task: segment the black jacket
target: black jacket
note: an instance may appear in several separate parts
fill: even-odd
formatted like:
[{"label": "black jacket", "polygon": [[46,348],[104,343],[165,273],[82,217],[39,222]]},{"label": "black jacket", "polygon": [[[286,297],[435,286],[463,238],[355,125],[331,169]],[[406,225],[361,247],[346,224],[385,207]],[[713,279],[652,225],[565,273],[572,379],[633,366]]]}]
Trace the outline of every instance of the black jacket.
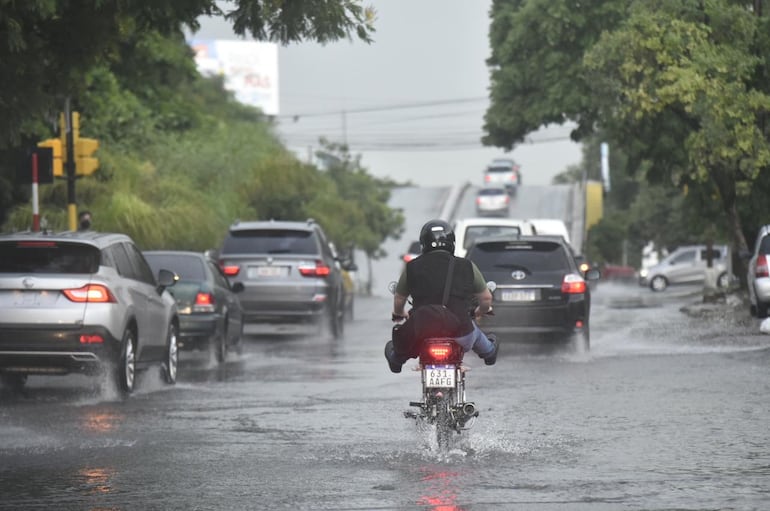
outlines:
[{"label": "black jacket", "polygon": [[472,263],[468,259],[456,257],[445,250],[436,250],[423,254],[406,264],[407,283],[412,300],[414,309],[426,304],[441,304],[444,292],[450,258],[454,258],[455,262],[450,293],[446,306],[460,319],[460,329],[458,336],[465,335],[471,332],[473,328],[470,312],[474,307],[472,301],[474,297],[474,275]]}]

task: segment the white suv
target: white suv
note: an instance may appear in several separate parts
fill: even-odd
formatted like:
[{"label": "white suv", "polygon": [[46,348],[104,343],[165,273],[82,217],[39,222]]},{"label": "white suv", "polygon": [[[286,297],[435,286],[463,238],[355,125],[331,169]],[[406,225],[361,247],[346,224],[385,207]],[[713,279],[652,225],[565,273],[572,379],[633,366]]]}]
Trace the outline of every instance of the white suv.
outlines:
[{"label": "white suv", "polygon": [[175,283],[175,273],[160,269],[157,278],[132,240],[127,235],[87,231],[52,234],[31,232],[0,235],[0,375],[4,384],[17,388],[24,385],[28,375],[64,375],[70,373],[96,374],[111,368],[120,390],[127,393],[133,392],[136,371],[152,365],[161,365],[167,383],[175,383],[177,372],[177,336],[179,325],[176,302],[166,288]]},{"label": "white suv", "polygon": [[493,236],[506,235],[512,236],[517,235],[530,235],[534,234],[533,228],[527,221],[519,219],[507,218],[472,217],[474,218],[465,218],[456,220],[453,227],[455,235],[455,255],[459,257],[465,257],[467,251],[476,238]]}]

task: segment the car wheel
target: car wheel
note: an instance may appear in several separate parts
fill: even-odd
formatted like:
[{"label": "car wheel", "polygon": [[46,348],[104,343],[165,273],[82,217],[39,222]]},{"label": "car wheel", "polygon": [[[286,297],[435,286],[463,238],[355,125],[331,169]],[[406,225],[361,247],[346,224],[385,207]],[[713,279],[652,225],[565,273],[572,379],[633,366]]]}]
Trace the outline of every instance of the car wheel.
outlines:
[{"label": "car wheel", "polygon": [[330,307],[329,312],[330,329],[332,336],[336,339],[342,337],[344,328],[343,322],[344,310],[338,300],[335,304]]},{"label": "car wheel", "polygon": [[133,392],[135,383],[136,370],[135,347],[136,347],[135,334],[132,329],[127,329],[124,333],[121,345],[121,349],[115,373],[117,380],[118,387],[122,392],[127,393]]},{"label": "car wheel", "polygon": [[717,281],[717,287],[721,289],[725,289],[729,288],[730,284],[730,279],[727,273],[723,272],[718,276]]},{"label": "car wheel", "polygon": [[2,381],[3,385],[9,388],[14,391],[17,391],[22,389],[26,383],[28,378],[27,374],[2,374]]},{"label": "car wheel", "polygon": [[570,351],[575,354],[581,355],[582,354],[587,354],[590,350],[590,332],[588,327],[586,325],[582,331],[574,334],[573,335],[570,340]]},{"label": "car wheel", "polygon": [[171,384],[175,384],[177,379],[178,359],[178,347],[177,328],[175,324],[171,323],[168,330],[166,353],[163,368],[163,373],[166,383]]},{"label": "car wheel", "polygon": [[650,286],[651,290],[658,292],[663,291],[668,287],[668,282],[666,278],[660,275],[657,275],[650,280]]},{"label": "car wheel", "polygon": [[767,317],[768,317],[768,308],[770,304],[762,302],[758,300],[757,302],[756,309],[756,314],[758,318],[763,319]]},{"label": "car wheel", "polygon": [[352,296],[351,296],[347,305],[346,310],[345,316],[348,321],[352,321],[354,318],[354,300]]},{"label": "car wheel", "polygon": [[225,318],[223,326],[223,330],[218,336],[213,339],[214,344],[215,354],[217,362],[222,363],[226,361],[227,347],[228,332],[227,330],[228,320],[229,319]]}]

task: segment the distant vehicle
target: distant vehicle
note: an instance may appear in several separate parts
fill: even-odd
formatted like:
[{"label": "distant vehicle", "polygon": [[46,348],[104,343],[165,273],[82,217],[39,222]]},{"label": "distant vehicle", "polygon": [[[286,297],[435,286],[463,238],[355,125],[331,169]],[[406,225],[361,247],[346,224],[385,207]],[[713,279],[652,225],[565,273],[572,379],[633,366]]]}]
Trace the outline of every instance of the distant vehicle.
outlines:
[{"label": "distant vehicle", "polygon": [[231,284],[242,283],[245,288],[239,296],[244,313],[244,322],[273,326],[306,325],[327,326],[333,337],[338,338],[343,335],[345,307],[345,296],[341,263],[337,259],[321,226],[313,220],[303,221],[270,221],[235,222],[229,229],[218,255],[220,265]]},{"label": "distant vehicle", "polygon": [[491,185],[478,190],[476,200],[476,211],[478,215],[508,216],[510,208],[510,196],[504,187]]},{"label": "distant vehicle", "polygon": [[527,220],[532,227],[535,234],[550,235],[558,235],[563,237],[568,244],[571,244],[569,232],[564,221],[560,219],[550,218],[528,218]]},{"label": "distant vehicle", "polygon": [[496,185],[503,186],[510,195],[515,195],[519,186],[521,185],[521,174],[520,167],[513,159],[499,158],[492,161],[485,170],[483,179],[485,186],[491,186]]},{"label": "distant vehicle", "polygon": [[456,239],[455,246],[455,255],[459,257],[465,257],[467,250],[476,238],[503,235],[513,236],[514,235],[529,235],[533,234],[531,225],[525,220],[510,218],[472,217],[459,219],[455,221],[453,227]]},{"label": "distant vehicle", "polygon": [[419,241],[414,241],[410,243],[408,251],[400,256],[404,264],[409,262],[420,255],[422,250],[421,245]]},{"label": "distant vehicle", "polygon": [[483,318],[484,328],[511,342],[557,343],[581,352],[588,350],[590,345],[590,289],[586,282],[600,278],[597,269],[588,269],[583,275],[578,267],[570,247],[562,237],[532,235],[511,237],[478,238],[469,249],[466,257],[476,264],[486,279],[496,282],[493,306],[494,315]]},{"label": "distant vehicle", "polygon": [[71,373],[95,375],[110,372],[122,392],[129,393],[134,390],[136,372],[154,365],[161,366],[166,383],[175,384],[177,376],[179,319],[175,300],[167,289],[175,284],[175,273],[160,268],[155,275],[132,239],[123,234],[83,231],[55,233],[21,233],[0,235],[0,375],[4,384],[18,388],[25,384],[29,375],[65,375]]},{"label": "distant vehicle", "polygon": [[[656,265],[646,269],[642,269],[639,273],[639,285],[648,286],[654,291],[663,291],[672,285],[683,284],[699,284],[705,282],[708,263],[709,252],[706,245],[693,245],[679,247]],[[732,278],[728,272],[729,252],[727,245],[713,245],[711,253],[712,263],[717,272],[716,285],[721,288],[727,288]]]},{"label": "distant vehicle", "polygon": [[767,318],[770,305],[770,225],[764,225],[758,231],[752,252],[748,254],[742,254],[744,258],[749,259],[747,266],[747,284],[750,303],[750,313],[755,316],[761,318]]},{"label": "distant vehicle", "polygon": [[221,269],[215,262],[202,253],[187,251],[146,251],[142,253],[155,273],[164,267],[178,275],[178,282],[169,290],[176,301],[180,319],[178,344],[181,349],[200,349],[210,351],[220,363],[225,361],[227,352],[231,350],[241,352],[243,326],[241,305],[237,294],[245,289],[242,283],[236,283],[231,286]]}]

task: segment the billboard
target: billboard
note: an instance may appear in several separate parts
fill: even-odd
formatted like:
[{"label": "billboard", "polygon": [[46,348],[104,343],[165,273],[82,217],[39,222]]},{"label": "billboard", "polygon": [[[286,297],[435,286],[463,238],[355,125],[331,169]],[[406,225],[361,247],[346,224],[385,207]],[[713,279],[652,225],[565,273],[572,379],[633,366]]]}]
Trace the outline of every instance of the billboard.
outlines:
[{"label": "billboard", "polygon": [[225,89],[233,92],[235,97],[239,102],[259,108],[267,115],[277,115],[279,111],[278,84],[278,44],[264,42],[248,41],[192,39],[189,43],[195,53],[195,62],[200,73],[204,75],[223,75]]}]

